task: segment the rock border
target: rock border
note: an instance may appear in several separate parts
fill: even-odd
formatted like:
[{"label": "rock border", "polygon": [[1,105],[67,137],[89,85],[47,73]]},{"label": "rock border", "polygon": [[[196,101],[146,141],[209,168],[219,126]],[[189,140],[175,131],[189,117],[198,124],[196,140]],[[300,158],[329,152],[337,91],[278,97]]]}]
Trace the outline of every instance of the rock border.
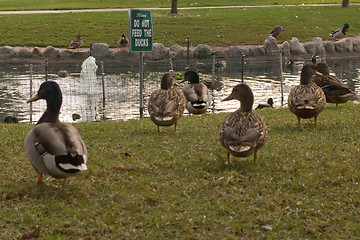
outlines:
[{"label": "rock border", "polygon": [[[320,38],[316,37],[310,42],[300,43],[296,37],[291,38],[290,42],[286,41],[281,44],[277,43],[275,38],[270,35],[266,38],[263,45],[255,45],[233,46],[226,48],[212,47],[206,44],[200,44],[195,47],[191,47],[189,54],[190,59],[203,60],[208,59],[214,56],[218,58],[240,58],[245,56],[248,61],[266,61],[278,59],[280,50],[284,58],[311,58],[312,55],[317,54],[322,55],[326,52],[326,57],[347,57],[360,56],[360,34],[359,36],[346,38],[336,41],[324,41]],[[75,50],[56,48],[48,45],[46,48],[32,47],[18,47],[2,46],[0,49],[0,62],[4,63],[33,63],[42,62],[47,59],[51,62],[68,63],[80,63],[88,57],[90,52],[88,49],[79,49]],[[109,45],[105,43],[96,43],[92,45],[91,54],[98,60],[106,62],[138,61],[139,57],[139,53],[135,53],[116,48],[109,48]],[[185,60],[188,54],[186,48],[177,45],[166,48],[162,43],[154,43],[152,52],[148,52],[144,54],[145,60],[154,61],[168,60],[170,58],[178,60]]]}]

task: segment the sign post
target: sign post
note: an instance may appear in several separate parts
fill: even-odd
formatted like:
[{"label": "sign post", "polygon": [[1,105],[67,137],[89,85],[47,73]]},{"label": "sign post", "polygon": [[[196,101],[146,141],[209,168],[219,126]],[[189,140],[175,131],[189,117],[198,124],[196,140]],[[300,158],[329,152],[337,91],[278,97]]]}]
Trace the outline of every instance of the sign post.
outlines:
[{"label": "sign post", "polygon": [[143,52],[151,52],[153,45],[153,32],[152,25],[151,10],[135,9],[129,9],[129,32],[130,40],[129,42],[130,46],[129,48],[131,52],[140,52],[140,119],[144,118],[143,117],[143,86],[144,78],[143,74],[144,72],[143,67],[144,69],[143,58]]}]

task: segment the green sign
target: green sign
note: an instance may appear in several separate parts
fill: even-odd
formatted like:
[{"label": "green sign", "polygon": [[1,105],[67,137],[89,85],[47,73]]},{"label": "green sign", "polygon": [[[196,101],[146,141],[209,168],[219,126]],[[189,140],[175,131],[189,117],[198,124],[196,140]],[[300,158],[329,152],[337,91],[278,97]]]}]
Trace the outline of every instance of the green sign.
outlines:
[{"label": "green sign", "polygon": [[151,10],[129,9],[129,21],[130,51],[135,52],[152,52],[153,38],[152,21],[151,14]]}]

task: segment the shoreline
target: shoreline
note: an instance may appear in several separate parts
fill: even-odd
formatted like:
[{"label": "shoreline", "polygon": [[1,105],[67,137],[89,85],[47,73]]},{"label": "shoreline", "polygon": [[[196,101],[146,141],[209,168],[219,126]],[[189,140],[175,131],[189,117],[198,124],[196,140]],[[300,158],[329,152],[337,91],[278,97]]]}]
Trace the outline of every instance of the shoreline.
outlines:
[{"label": "shoreline", "polygon": [[[351,58],[360,57],[360,34],[359,36],[346,38],[336,41],[322,41],[322,39],[317,37],[311,42],[300,43],[294,36],[290,42],[286,41],[281,44],[277,43],[275,38],[268,36],[263,45],[245,45],[221,47],[217,47],[201,44],[195,47],[190,47],[188,52],[186,48],[177,45],[169,47],[166,47],[160,43],[154,43],[152,52],[147,52],[143,54],[146,61],[167,61],[170,59],[178,61],[186,61],[189,54],[189,60],[194,61],[205,62],[210,60],[214,57],[221,60],[230,61],[233,59],[237,60],[245,57],[248,62],[264,62],[278,60],[281,52],[283,59],[309,59],[316,54],[321,58],[325,57],[330,59],[337,58]],[[21,64],[42,63],[47,60],[52,63],[68,63],[81,64],[90,54],[90,48],[71,49],[65,48],[56,48],[51,46],[43,47],[0,46],[0,63],[7,64]],[[109,48],[109,45],[105,43],[96,43],[92,45],[91,55],[95,57],[97,61],[110,62],[135,62],[139,61],[140,53],[128,51],[118,48]]]}]

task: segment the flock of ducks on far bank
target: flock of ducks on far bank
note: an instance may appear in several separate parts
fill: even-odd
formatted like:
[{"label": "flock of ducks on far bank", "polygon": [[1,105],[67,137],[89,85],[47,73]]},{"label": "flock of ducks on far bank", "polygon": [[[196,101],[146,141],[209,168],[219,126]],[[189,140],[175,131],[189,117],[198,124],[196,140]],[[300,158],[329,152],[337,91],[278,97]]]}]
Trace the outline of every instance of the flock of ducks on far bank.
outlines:
[{"label": "flock of ducks on far bank", "polygon": [[[38,174],[37,184],[41,184],[43,175],[47,174],[55,178],[66,178],[87,169],[87,149],[79,133],[72,125],[59,121],[60,108],[62,104],[62,95],[59,85],[53,81],[47,81],[42,83],[36,95],[26,102],[32,102],[41,99],[46,100],[47,108],[34,128],[27,134],[24,145],[26,154],[30,162]],[[227,161],[230,165],[230,155],[237,157],[246,157],[254,154],[254,163],[257,158],[257,152],[266,142],[268,135],[267,127],[262,116],[252,111],[254,100],[254,96],[250,87],[245,84],[238,84],[233,89],[230,95],[221,101],[240,100],[240,108],[236,111],[227,115],[220,128],[219,141],[227,152]],[[212,101],[208,88],[200,82],[198,74],[194,71],[186,71],[183,82],[187,82],[181,90],[172,87],[177,84],[173,72],[165,73],[161,80],[161,88],[152,92],[148,104],[148,110],[151,120],[156,124],[159,132],[161,126],[168,126],[175,125],[175,132],[179,119],[187,108],[188,114],[201,114],[205,113]],[[301,71],[300,84],[292,88],[288,97],[288,108],[297,118],[300,125],[300,119],[314,118],[316,123],[318,116],[328,102],[339,104],[346,102],[356,94],[336,77],[328,74],[329,68],[325,63],[305,63]],[[258,108],[272,107],[273,102],[270,98],[268,102]]]},{"label": "flock of ducks on far bank", "polygon": [[[331,36],[335,39],[339,39],[345,37],[346,33],[347,32],[349,28],[349,24],[345,23],[343,27],[331,32],[330,35]],[[78,49],[82,46],[83,42],[83,37],[79,34],[77,34],[74,39],[70,41],[69,49]],[[285,31],[285,25],[282,24],[275,26],[269,34],[275,38],[277,38],[281,32]],[[117,44],[118,47],[121,48],[121,51],[126,51],[126,47],[128,46],[129,41],[123,33],[120,39]]]}]

